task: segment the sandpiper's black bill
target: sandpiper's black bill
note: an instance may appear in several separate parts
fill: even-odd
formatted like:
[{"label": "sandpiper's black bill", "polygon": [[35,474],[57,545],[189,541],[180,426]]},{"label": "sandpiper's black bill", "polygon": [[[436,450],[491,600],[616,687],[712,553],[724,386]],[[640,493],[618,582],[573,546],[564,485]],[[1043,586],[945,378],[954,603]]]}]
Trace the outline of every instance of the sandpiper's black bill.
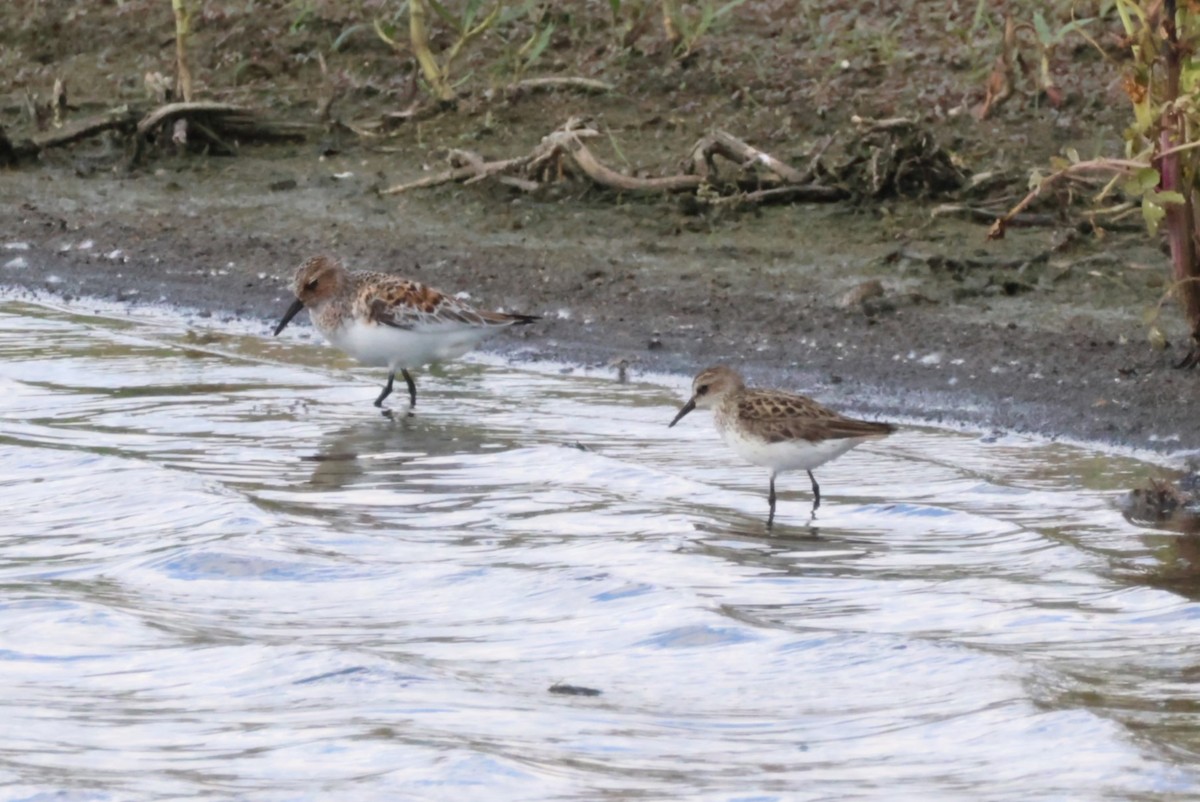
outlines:
[{"label": "sandpiper's black bill", "polygon": [[292,304],[274,330],[273,336],[277,336],[303,307],[304,305],[301,300],[297,299]]},{"label": "sandpiper's black bill", "polygon": [[672,427],[681,419],[696,408],[695,399],[690,399],[679,411],[668,427]]}]

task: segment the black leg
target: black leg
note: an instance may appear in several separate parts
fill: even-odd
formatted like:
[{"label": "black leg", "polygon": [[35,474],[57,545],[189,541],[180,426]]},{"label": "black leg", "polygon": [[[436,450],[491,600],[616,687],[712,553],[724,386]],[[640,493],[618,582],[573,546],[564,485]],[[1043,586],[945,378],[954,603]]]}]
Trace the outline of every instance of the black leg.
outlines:
[{"label": "black leg", "polygon": [[393,390],[393,384],[395,375],[394,371],[389,373],[387,384],[373,404],[377,407],[382,407],[383,402]]},{"label": "black leg", "polygon": [[406,369],[402,367],[401,373],[407,385],[410,397],[410,409],[415,408],[416,400],[416,388],[414,380]]},{"label": "black leg", "polygon": [[815,513],[820,505],[820,489],[816,479],[811,470],[807,471],[807,473],[811,481],[814,500],[812,511],[815,518]]},{"label": "black leg", "polygon": [[773,473],[770,477],[769,494],[768,498],[770,511],[767,523],[767,530],[770,531],[773,526],[773,521],[776,505],[775,476]]}]

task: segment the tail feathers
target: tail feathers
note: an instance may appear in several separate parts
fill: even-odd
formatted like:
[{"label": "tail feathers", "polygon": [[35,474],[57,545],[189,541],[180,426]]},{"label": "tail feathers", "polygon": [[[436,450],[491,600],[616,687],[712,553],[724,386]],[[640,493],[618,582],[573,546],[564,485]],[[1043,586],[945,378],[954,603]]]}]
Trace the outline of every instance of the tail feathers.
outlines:
[{"label": "tail feathers", "polygon": [[873,438],[884,437],[896,431],[898,427],[890,423],[846,418],[830,423],[827,437],[838,438]]},{"label": "tail feathers", "polygon": [[513,320],[514,325],[522,325],[529,324],[542,319],[542,316],[536,315],[514,314],[508,315],[509,319]]},{"label": "tail feathers", "polygon": [[503,325],[507,324],[518,325],[523,325],[532,323],[541,319],[542,316],[511,313],[493,312],[481,312],[480,316],[487,322],[494,325]]}]

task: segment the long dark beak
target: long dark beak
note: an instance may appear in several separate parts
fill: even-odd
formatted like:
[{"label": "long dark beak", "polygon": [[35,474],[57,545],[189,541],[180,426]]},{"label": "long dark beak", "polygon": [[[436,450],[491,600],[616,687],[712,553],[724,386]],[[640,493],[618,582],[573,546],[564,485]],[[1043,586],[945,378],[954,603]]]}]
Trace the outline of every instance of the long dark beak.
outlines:
[{"label": "long dark beak", "polygon": [[292,304],[274,330],[273,336],[277,336],[304,306],[303,302],[297,298]]},{"label": "long dark beak", "polygon": [[696,405],[693,397],[680,409],[678,413],[668,426],[668,428],[672,427],[681,419],[686,415],[695,409]]}]

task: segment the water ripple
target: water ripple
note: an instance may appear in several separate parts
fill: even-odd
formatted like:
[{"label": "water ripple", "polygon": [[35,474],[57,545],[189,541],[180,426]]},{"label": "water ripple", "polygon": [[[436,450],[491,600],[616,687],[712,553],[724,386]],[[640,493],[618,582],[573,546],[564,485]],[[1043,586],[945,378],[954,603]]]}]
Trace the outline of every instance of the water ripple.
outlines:
[{"label": "water ripple", "polygon": [[[909,428],[820,469],[824,504],[814,521],[805,477],[783,476],[775,536],[765,535],[766,473],[731,459],[702,415],[668,431],[684,385],[616,384],[607,377],[531,370],[487,358],[423,372],[420,414],[386,421],[369,405],[380,377],[324,349],[230,331],[191,334],[173,318],[121,319],[25,304],[0,305],[0,481],[7,519],[0,529],[0,677],[8,690],[0,707],[0,779],[8,799],[686,799],[1164,799],[1195,795],[1200,705],[1194,655],[1200,616],[1171,536],[1134,528],[1116,512],[1115,494],[1151,470],[1137,461],[1072,447]],[[548,693],[556,683],[596,690],[589,697]]]}]

